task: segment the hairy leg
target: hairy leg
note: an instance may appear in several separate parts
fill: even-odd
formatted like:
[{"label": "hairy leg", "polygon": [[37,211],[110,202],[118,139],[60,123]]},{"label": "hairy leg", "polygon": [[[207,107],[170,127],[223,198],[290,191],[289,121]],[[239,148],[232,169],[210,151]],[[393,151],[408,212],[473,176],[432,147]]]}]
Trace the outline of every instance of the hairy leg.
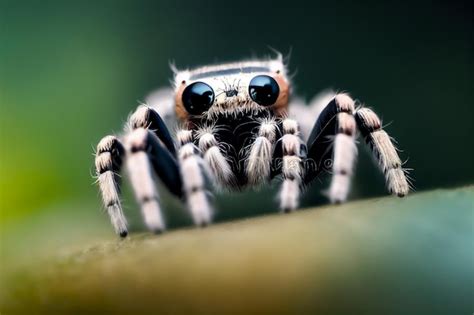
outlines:
[{"label": "hairy leg", "polygon": [[150,155],[149,155],[151,144],[154,140],[152,134],[147,130],[139,127],[126,136],[125,144],[127,151],[127,157],[126,162],[130,181],[142,213],[143,218],[148,229],[156,233],[163,231],[165,227],[159,203],[159,197],[154,179]]},{"label": "hairy leg", "polygon": [[120,199],[120,182],[118,173],[120,172],[121,167],[124,154],[124,149],[122,144],[115,136],[106,136],[101,140],[97,146],[97,150],[96,154],[95,163],[97,178],[104,205],[105,206],[113,226],[116,233],[122,237],[124,237],[128,234],[126,217],[124,216]]},{"label": "hairy leg", "polygon": [[174,155],[176,154],[175,150],[175,146],[169,131],[164,122],[160,116],[157,111],[152,108],[145,105],[140,105],[133,114],[129,118],[127,126],[129,130],[133,130],[139,128],[144,128],[153,131],[165,147]]},{"label": "hairy leg", "polygon": [[305,180],[308,182],[315,178],[321,171],[325,170],[332,174],[331,183],[327,193],[329,198],[332,203],[337,203],[344,202],[347,198],[350,189],[350,185],[357,153],[356,140],[356,123],[353,115],[354,111],[354,101],[346,94],[337,94],[320,113],[311,133],[308,142],[308,158],[312,159],[314,168],[308,171],[308,176]]},{"label": "hairy leg", "polygon": [[357,124],[366,141],[371,148],[374,155],[378,162],[380,168],[383,172],[385,176],[388,190],[391,193],[402,197],[409,193],[410,187],[405,172],[402,167],[402,163],[398,155],[395,147],[389,136],[382,128],[381,122],[378,116],[369,108],[360,108],[356,113]]},{"label": "hairy leg", "polygon": [[194,139],[192,130],[180,130],[177,135],[180,146],[178,150],[178,158],[183,186],[183,190],[188,209],[191,213],[193,220],[196,225],[205,226],[211,222],[213,210],[210,200],[211,194],[209,190],[209,184],[210,170],[201,156],[201,152],[197,146],[193,143]]},{"label": "hairy leg", "polygon": [[164,231],[165,227],[159,203],[159,197],[156,186],[155,174],[159,177],[171,193],[179,197],[182,197],[182,186],[181,179],[177,162],[175,158],[175,147],[168,130],[161,118],[156,111],[149,107],[142,105],[130,116],[127,126],[130,131],[125,137],[125,145],[127,152],[127,166],[131,183],[138,203],[139,203],[145,223],[150,231],[159,232]]},{"label": "hairy leg", "polygon": [[204,127],[198,129],[196,133],[199,148],[203,155],[204,160],[209,167],[217,184],[221,187],[234,187],[237,181],[233,172],[231,166],[219,147],[219,143],[215,135],[215,128],[211,127]]},{"label": "hairy leg", "polygon": [[279,193],[280,209],[285,212],[289,212],[295,210],[299,204],[300,194],[303,183],[304,172],[303,163],[306,153],[306,148],[300,137],[298,124],[294,119],[285,118],[282,123],[282,129],[283,135],[279,140],[281,147],[281,155],[282,161],[281,170],[283,178],[283,182]]},{"label": "hairy leg", "polygon": [[257,185],[265,183],[270,179],[274,145],[277,137],[277,124],[275,120],[271,118],[264,118],[260,123],[257,136],[253,143],[251,144],[247,160],[245,164],[245,172],[249,185]]}]

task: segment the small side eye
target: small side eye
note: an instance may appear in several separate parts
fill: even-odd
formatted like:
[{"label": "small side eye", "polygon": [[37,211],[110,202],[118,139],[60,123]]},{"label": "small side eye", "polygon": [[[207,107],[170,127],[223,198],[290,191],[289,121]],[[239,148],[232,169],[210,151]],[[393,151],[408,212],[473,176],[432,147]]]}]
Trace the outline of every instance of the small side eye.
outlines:
[{"label": "small side eye", "polygon": [[202,113],[210,108],[214,101],[214,92],[210,86],[202,82],[195,82],[185,88],[182,95],[182,99],[184,106],[189,113],[193,115],[198,115]]},{"label": "small side eye", "polygon": [[254,101],[260,105],[266,106],[273,105],[276,101],[279,95],[279,87],[277,82],[272,77],[265,75],[258,75],[253,78],[250,82],[249,87],[249,92],[250,96]]}]

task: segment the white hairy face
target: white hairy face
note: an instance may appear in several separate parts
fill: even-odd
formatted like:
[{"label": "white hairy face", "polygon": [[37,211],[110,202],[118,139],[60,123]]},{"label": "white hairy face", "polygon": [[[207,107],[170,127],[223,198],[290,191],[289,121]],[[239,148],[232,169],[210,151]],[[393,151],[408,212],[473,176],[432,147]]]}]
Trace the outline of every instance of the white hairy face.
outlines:
[{"label": "white hairy face", "polygon": [[[286,74],[286,70],[281,58],[273,60],[257,61],[250,61],[209,66],[177,72],[175,76],[175,92],[176,110],[178,117],[184,120],[192,117],[213,118],[223,115],[236,115],[242,113],[253,113],[265,110],[272,110],[278,112],[285,110],[288,103],[289,89],[289,82]],[[257,98],[254,87],[256,82],[262,83],[262,88],[271,91],[264,95],[264,100]],[[193,96],[191,92],[201,93],[204,97],[195,102],[189,101]]]}]

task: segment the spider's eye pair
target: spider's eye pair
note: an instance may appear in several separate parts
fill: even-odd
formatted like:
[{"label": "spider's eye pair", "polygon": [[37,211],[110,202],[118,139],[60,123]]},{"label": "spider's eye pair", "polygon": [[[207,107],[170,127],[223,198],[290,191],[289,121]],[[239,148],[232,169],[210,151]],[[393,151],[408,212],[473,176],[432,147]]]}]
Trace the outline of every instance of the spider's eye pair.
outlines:
[{"label": "spider's eye pair", "polygon": [[[215,95],[213,89],[208,84],[201,82],[196,82],[186,87],[184,91],[183,90],[182,99],[183,103],[187,111],[191,114],[198,115],[207,110],[208,110],[213,103]],[[276,101],[279,95],[279,87],[277,82],[272,77],[265,75],[258,75],[251,80],[249,84],[249,94],[253,101],[254,101],[260,105],[265,106],[273,105]]]}]

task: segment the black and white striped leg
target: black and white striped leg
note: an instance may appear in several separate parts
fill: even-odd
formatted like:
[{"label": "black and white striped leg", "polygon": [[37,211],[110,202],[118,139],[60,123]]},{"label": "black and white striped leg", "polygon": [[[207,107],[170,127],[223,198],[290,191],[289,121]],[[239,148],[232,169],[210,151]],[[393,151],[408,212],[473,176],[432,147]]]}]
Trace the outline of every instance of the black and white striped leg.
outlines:
[{"label": "black and white striped leg", "polygon": [[345,201],[349,193],[354,164],[357,156],[356,135],[356,123],[353,115],[354,111],[354,101],[346,94],[337,94],[322,111],[317,120],[308,140],[308,157],[315,161],[316,169],[312,169],[307,179],[309,181],[316,177],[323,169],[332,174],[331,183],[327,193],[329,198],[332,203],[340,203]]},{"label": "black and white striped leg", "polygon": [[356,123],[353,115],[354,109],[354,102],[347,94],[339,94],[335,96],[335,101],[338,111],[336,118],[336,134],[333,141],[332,174],[331,183],[327,193],[329,198],[332,203],[340,203],[345,201],[349,193],[352,175],[355,162],[357,156],[356,135]]},{"label": "black and white striped leg", "polygon": [[141,210],[147,228],[155,233],[159,233],[165,229],[165,224],[162,215],[159,203],[159,195],[156,188],[155,173],[170,191],[179,198],[182,194],[182,188],[179,170],[177,162],[174,156],[174,145],[171,141],[168,130],[157,113],[152,109],[141,105],[134,114],[129,118],[129,127],[133,130],[125,136],[125,146],[127,153],[127,157],[126,162],[128,170],[130,181]]},{"label": "black and white striped leg", "polygon": [[153,109],[145,105],[141,105],[137,109],[130,117],[128,123],[129,132],[138,129],[145,129],[150,131],[145,140],[148,146],[148,151],[150,160],[156,173],[169,191],[177,197],[182,197],[182,185],[178,165],[176,159],[176,154],[175,145],[165,124],[157,112]]},{"label": "black and white striped leg", "polygon": [[123,213],[120,198],[120,183],[119,174],[122,163],[124,152],[123,144],[114,136],[106,136],[98,143],[95,161],[96,172],[98,179],[97,179],[104,204],[116,233],[122,237],[126,237],[128,233],[126,219]]},{"label": "black and white striped leg", "polygon": [[304,174],[303,163],[306,153],[306,148],[301,139],[298,125],[296,121],[292,119],[287,118],[282,121],[282,136],[279,140],[281,147],[281,153],[282,159],[281,170],[283,178],[283,182],[279,194],[280,209],[284,212],[289,212],[298,208],[301,190],[303,183]]},{"label": "black and white striped leg", "polygon": [[356,119],[358,127],[360,130],[366,141],[370,146],[374,155],[378,162],[380,168],[385,175],[387,187],[390,193],[403,197],[409,192],[410,187],[405,172],[402,167],[402,163],[397,153],[396,149],[389,136],[382,128],[382,124],[379,118],[371,109],[365,108],[361,108],[356,111]]},{"label": "black and white striped leg", "polygon": [[191,213],[194,223],[200,226],[204,226],[210,223],[212,219],[213,210],[210,199],[211,195],[209,188],[209,183],[211,175],[211,171],[203,159],[200,150],[194,143],[194,138],[192,130],[182,130],[177,133],[177,136],[180,146],[178,150],[178,158],[183,186],[183,190],[188,209]]},{"label": "black and white striped leg", "polygon": [[131,131],[138,128],[144,128],[153,131],[160,140],[172,155],[176,154],[175,150],[175,146],[169,131],[164,122],[158,113],[153,109],[145,105],[140,105],[136,110],[130,117],[128,126]]},{"label": "black and white striped leg", "polygon": [[219,148],[219,144],[214,134],[213,127],[203,128],[198,130],[197,135],[198,145],[203,155],[204,160],[208,165],[217,185],[221,187],[231,187],[235,186],[237,181],[233,172],[231,166]]},{"label": "black and white striped leg", "polygon": [[159,196],[157,190],[152,168],[151,159],[149,155],[150,147],[150,143],[153,139],[149,131],[139,127],[126,136],[125,141],[125,146],[127,150],[127,156],[126,163],[131,184],[137,201],[141,209],[142,215],[146,225],[149,230],[158,233],[165,229],[165,224],[162,215],[159,203]]}]

